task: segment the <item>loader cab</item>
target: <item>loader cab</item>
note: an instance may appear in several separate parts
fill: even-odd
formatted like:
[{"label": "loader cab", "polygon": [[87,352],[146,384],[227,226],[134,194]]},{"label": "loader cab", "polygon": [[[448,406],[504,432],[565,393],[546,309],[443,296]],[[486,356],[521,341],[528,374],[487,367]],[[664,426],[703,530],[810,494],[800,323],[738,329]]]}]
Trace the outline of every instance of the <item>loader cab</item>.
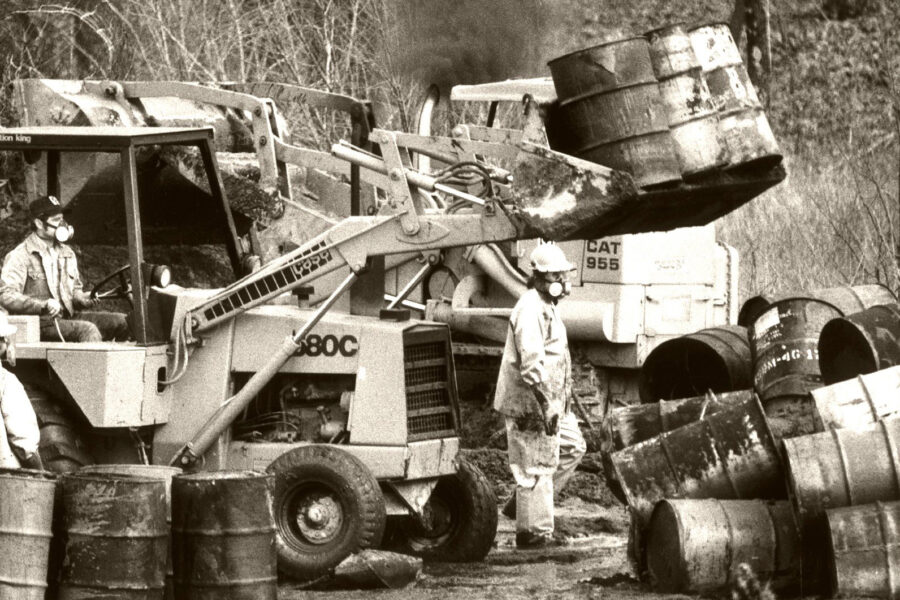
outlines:
[{"label": "loader cab", "polygon": [[[105,269],[107,273],[92,273],[89,285],[101,284],[97,292],[129,297],[132,311],[132,333],[138,347],[167,342],[151,325],[147,299],[151,285],[166,284],[166,265],[152,263],[147,254],[156,256],[160,247],[176,245],[214,245],[222,250],[227,259],[230,280],[237,279],[250,252],[239,236],[247,233],[252,225],[248,218],[233,214],[224,193],[213,144],[213,128],[81,127],[25,127],[0,129],[0,152],[21,151],[32,175],[29,186],[35,194],[51,194],[61,199],[68,221],[75,229],[74,245],[81,248],[92,245],[121,249],[122,263]],[[190,174],[181,173],[166,156],[188,156],[186,163],[196,165]],[[83,279],[85,263],[80,260]]]}]

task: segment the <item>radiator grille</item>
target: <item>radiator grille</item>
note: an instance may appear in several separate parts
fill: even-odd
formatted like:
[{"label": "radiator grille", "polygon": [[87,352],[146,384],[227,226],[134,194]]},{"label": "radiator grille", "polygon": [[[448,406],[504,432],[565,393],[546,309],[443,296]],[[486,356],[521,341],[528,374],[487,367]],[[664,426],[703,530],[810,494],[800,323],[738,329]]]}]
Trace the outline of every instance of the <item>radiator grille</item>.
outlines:
[{"label": "radiator grille", "polygon": [[445,330],[430,330],[409,333],[405,336],[404,357],[407,410],[408,441],[415,441],[456,436],[456,412],[455,383],[453,379],[452,358],[449,354],[449,341]]}]

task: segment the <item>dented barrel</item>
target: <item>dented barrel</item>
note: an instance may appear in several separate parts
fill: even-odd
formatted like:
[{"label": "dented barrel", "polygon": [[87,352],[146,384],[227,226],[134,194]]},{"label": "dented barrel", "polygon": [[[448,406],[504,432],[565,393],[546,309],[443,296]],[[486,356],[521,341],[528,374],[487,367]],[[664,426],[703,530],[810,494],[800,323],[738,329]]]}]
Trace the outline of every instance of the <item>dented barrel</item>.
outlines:
[{"label": "dented barrel", "polygon": [[707,416],[755,398],[753,390],[742,391],[673,400],[660,400],[659,402],[621,407],[611,411],[605,423],[608,438],[615,450],[619,450],[699,420]]},{"label": "dented barrel", "polygon": [[740,500],[670,500],[660,500],[653,512],[647,534],[647,566],[653,587],[658,591],[669,593],[714,593],[731,584],[737,566],[745,562],[760,579],[770,581],[775,589],[795,586],[800,577],[800,540],[791,505],[788,501]]},{"label": "dented barrel", "polygon": [[717,23],[698,27],[690,30],[689,34],[693,48],[703,71],[703,76],[710,94],[712,104],[718,113],[719,133],[727,150],[730,166],[758,166],[770,169],[783,159],[755,89],[750,80],[738,49],[731,34],[729,24]]},{"label": "dented barrel", "polygon": [[823,328],[819,340],[820,367],[825,384],[831,384],[898,365],[900,365],[900,304],[886,304],[871,307],[863,311],[829,321]]},{"label": "dented barrel", "polygon": [[831,572],[831,595],[840,596],[888,598],[893,599],[900,595],[900,502],[878,503],[834,509],[826,511],[833,568]]},{"label": "dented barrel", "polygon": [[650,60],[648,41],[643,36],[616,41],[573,52],[548,62],[559,100],[551,119],[547,119],[548,137],[552,148],[586,160],[630,173],[639,188],[680,182],[680,170],[660,93]]},{"label": "dented barrel", "polygon": [[0,469],[0,571],[0,598],[12,600],[44,600],[48,582],[48,563],[51,543],[56,481],[52,474],[41,471],[18,469]]},{"label": "dented barrel", "polygon": [[164,577],[168,539],[166,521],[165,484],[162,480],[119,474],[72,473],[62,476],[62,514],[65,542],[59,589],[59,600],[80,600],[85,598],[152,599],[162,600],[164,592]]},{"label": "dented barrel", "polygon": [[681,23],[650,31],[646,35],[650,44],[650,56],[674,144],[676,154],[679,160],[682,176],[687,179],[701,175],[724,166],[728,163],[727,151],[720,137],[716,112],[700,64],[695,55],[689,37]]},{"label": "dented barrel", "polygon": [[842,316],[841,312],[831,304],[812,298],[791,298],[775,302],[755,320],[750,329],[750,344],[753,356],[754,387],[762,400],[774,434],[778,439],[816,432],[815,412],[809,392],[823,385],[818,360],[818,337],[824,325],[833,318]]},{"label": "dented barrel", "polygon": [[896,303],[898,299],[891,290],[882,284],[869,284],[853,286],[840,286],[784,295],[757,295],[746,300],[739,311],[738,324],[748,326],[776,300],[792,297],[809,297],[824,301],[838,308],[843,315],[850,315],[877,305]]},{"label": "dented barrel", "polygon": [[617,476],[638,526],[645,527],[656,503],[663,498],[778,499],[786,497],[780,459],[759,401],[753,398],[707,416],[702,420],[665,433],[612,454],[611,459]]},{"label": "dented barrel", "polygon": [[271,476],[253,471],[218,471],[175,476],[172,483],[172,523],[175,596],[178,600],[240,598],[246,600],[277,600],[275,525],[272,509]]},{"label": "dented barrel", "polygon": [[720,393],[749,389],[752,385],[752,359],[747,329],[739,326],[722,326],[702,330],[694,333],[665,341],[650,353],[642,366],[639,378],[639,391],[642,402],[654,402],[661,399],[677,399],[702,395],[709,391]]},{"label": "dented barrel", "polygon": [[900,442],[900,419],[887,419],[869,427],[851,430],[841,429],[784,440],[784,453],[791,497],[795,505],[804,545],[804,577],[822,588],[828,581],[829,560],[822,549],[827,547],[827,529],[825,515],[827,509],[900,499],[900,467],[897,449]]},{"label": "dented barrel", "polygon": [[[181,468],[159,465],[127,464],[97,464],[80,468],[79,473],[94,473],[135,476],[162,480],[165,485],[165,504],[167,529],[171,527],[171,481],[174,476],[182,472]],[[167,555],[165,577],[165,588],[164,599],[169,600],[174,598],[174,592],[172,576],[172,555],[171,536],[168,536]]]},{"label": "dented barrel", "polygon": [[811,392],[820,424],[822,430],[865,427],[900,412],[900,365],[820,388]]}]

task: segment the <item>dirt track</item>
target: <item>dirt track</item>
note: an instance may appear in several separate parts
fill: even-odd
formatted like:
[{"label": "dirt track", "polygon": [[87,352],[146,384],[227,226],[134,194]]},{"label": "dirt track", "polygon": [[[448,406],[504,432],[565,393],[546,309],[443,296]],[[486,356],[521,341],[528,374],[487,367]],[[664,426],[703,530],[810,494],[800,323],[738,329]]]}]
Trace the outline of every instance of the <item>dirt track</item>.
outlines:
[{"label": "dirt track", "polygon": [[403,600],[489,598],[496,600],[516,598],[597,599],[613,593],[622,598],[643,596],[646,592],[631,577],[626,555],[627,529],[627,516],[623,506],[602,507],[570,496],[558,507],[557,532],[566,536],[565,545],[547,550],[517,551],[514,542],[514,522],[501,516],[496,545],[482,564],[426,564],[418,583],[401,590],[362,591],[358,590],[324,591],[304,590],[290,584],[281,585],[279,597],[283,600],[304,599],[342,600],[376,593],[378,598]]}]

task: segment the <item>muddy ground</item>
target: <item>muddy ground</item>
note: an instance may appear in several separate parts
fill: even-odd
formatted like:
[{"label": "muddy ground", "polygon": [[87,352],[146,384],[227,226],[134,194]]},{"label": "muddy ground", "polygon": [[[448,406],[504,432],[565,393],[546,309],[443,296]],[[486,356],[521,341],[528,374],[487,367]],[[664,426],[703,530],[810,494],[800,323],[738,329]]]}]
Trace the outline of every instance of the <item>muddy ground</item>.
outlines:
[{"label": "muddy ground", "polygon": [[386,600],[462,599],[485,598],[504,600],[513,598],[580,599],[599,599],[613,594],[622,599],[642,597],[648,593],[631,575],[626,553],[628,517],[624,507],[617,503],[607,506],[586,502],[573,493],[560,501],[557,520],[557,531],[563,539],[563,545],[547,550],[517,551],[514,540],[515,523],[501,515],[495,546],[483,562],[475,564],[458,564],[438,563],[426,564],[418,581],[403,590],[309,590],[295,584],[283,583],[279,589],[279,598],[283,600],[306,599],[343,600],[371,594]]}]

